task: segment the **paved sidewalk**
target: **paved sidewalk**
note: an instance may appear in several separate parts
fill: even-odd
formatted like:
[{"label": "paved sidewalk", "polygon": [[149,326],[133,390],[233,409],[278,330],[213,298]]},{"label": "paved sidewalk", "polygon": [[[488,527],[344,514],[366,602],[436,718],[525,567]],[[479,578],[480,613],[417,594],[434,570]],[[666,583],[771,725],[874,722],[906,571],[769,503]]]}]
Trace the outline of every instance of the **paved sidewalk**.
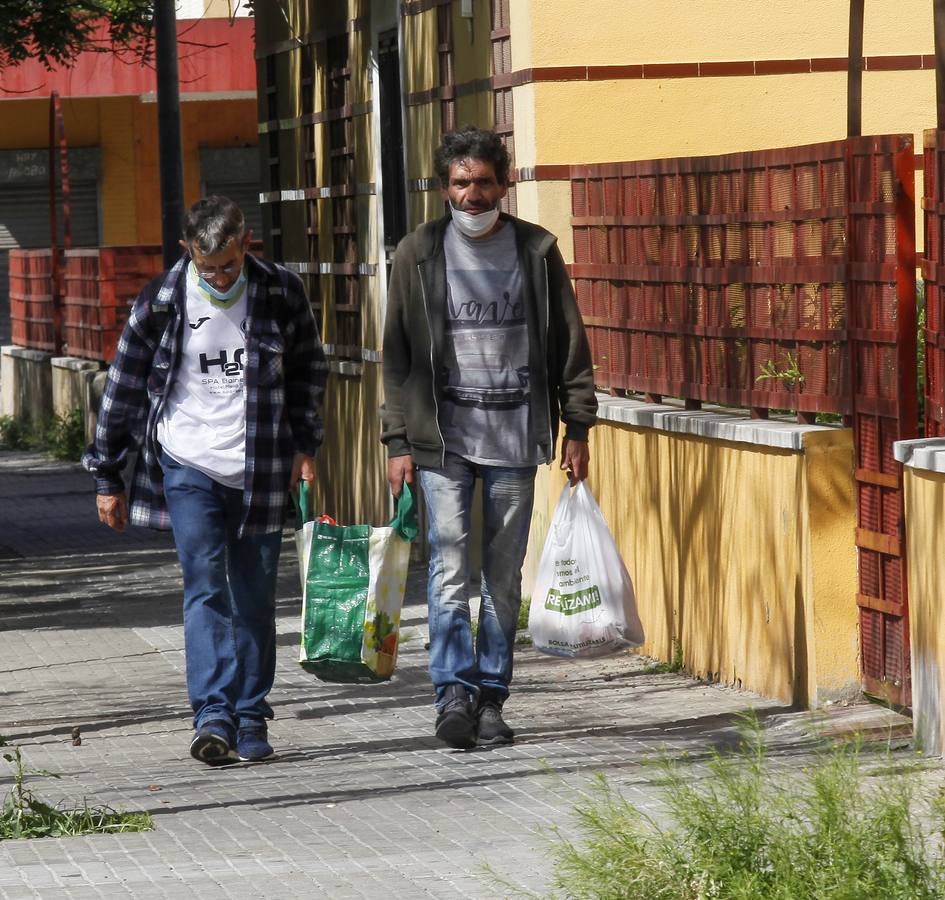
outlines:
[{"label": "paved sidewalk", "polygon": [[[278,667],[271,734],[278,756],[269,762],[213,769],[195,763],[187,753],[191,733],[184,685],[179,574],[169,536],[137,529],[118,537],[96,522],[89,477],[76,467],[0,452],[0,735],[23,749],[28,765],[60,774],[60,779],[35,778],[30,785],[41,798],[147,810],[154,815],[155,830],[141,834],[0,842],[0,897],[345,898],[497,898],[509,895],[483,872],[484,863],[541,895],[548,876],[547,828],[568,827],[575,794],[594,772],[606,772],[638,806],[655,809],[653,773],[640,764],[662,751],[699,758],[707,748],[733,741],[733,716],[751,708],[779,723],[772,731],[786,757],[807,749],[806,719],[758,696],[669,674],[647,674],[647,660],[628,654],[601,661],[563,663],[520,647],[508,717],[520,736],[513,747],[467,753],[449,751],[432,737],[432,693],[427,681],[422,571],[411,573],[398,674],[391,683],[372,687],[321,684],[297,666],[299,584],[290,533],[286,536],[278,603]],[[857,715],[884,728],[892,718],[869,708]],[[13,780],[0,770],[0,799]],[[81,746],[71,744],[74,726],[81,728]]]}]

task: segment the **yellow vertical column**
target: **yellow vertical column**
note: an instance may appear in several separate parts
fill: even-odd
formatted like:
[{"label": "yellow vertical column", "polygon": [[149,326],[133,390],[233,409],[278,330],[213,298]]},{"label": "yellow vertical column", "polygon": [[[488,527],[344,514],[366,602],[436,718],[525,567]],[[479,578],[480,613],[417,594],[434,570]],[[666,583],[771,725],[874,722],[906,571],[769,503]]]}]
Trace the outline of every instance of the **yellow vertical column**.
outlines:
[{"label": "yellow vertical column", "polygon": [[100,119],[100,141],[102,157],[101,196],[102,241],[104,245],[134,244],[139,243],[136,210],[136,149],[134,125],[135,106],[139,101],[134,97],[104,98],[99,101]]}]

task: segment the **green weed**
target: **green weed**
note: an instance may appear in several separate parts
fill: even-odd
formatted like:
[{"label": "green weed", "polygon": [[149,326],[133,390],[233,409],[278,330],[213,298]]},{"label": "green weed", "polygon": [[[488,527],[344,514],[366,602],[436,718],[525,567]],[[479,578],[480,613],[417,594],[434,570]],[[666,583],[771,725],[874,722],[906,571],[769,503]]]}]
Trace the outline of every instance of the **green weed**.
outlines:
[{"label": "green weed", "polygon": [[677,673],[683,671],[684,667],[683,647],[681,641],[677,639],[673,639],[672,643],[673,649],[673,653],[672,660],[670,664],[670,672]]},{"label": "green weed", "polygon": [[66,413],[57,415],[42,420],[16,419],[10,416],[0,416],[0,448],[15,450],[32,450],[43,451],[55,459],[65,461],[79,461],[85,448],[85,431],[83,415],[78,407]]},{"label": "green weed", "polygon": [[26,779],[33,776],[60,777],[51,772],[26,768],[18,747],[2,756],[13,768],[13,787],[0,809],[0,840],[29,838],[71,836],[95,833],[139,832],[153,829],[153,823],[150,815],[144,812],[134,813],[119,812],[107,806],[91,807],[85,802],[79,807],[65,808],[50,805],[39,799],[25,784]]},{"label": "green weed", "polygon": [[531,597],[523,597],[522,600],[518,616],[517,625],[517,630],[526,630],[528,626]]},{"label": "green weed", "polygon": [[767,360],[761,365],[759,375],[755,378],[756,382],[768,379],[772,379],[779,382],[788,389],[798,387],[804,383],[805,378],[799,367],[799,360],[797,355],[790,352],[785,352],[785,369],[779,370],[774,360]]},{"label": "green weed", "polygon": [[915,775],[907,773],[870,780],[859,744],[834,745],[802,772],[776,774],[768,764],[761,727],[755,721],[745,728],[740,749],[731,755],[713,754],[702,779],[676,761],[660,761],[662,798],[670,825],[664,826],[624,798],[600,775],[575,809],[582,840],[574,842],[561,838],[554,843],[553,896],[589,900],[644,897],[648,900],[858,900],[931,900],[945,896],[945,868],[933,834],[921,825],[921,813],[929,814],[939,837],[945,827],[945,803],[931,803],[920,809],[915,797]]},{"label": "green weed", "polygon": [[11,416],[0,416],[0,448],[15,450],[20,449],[27,449],[28,436],[28,427],[23,421],[16,419]]},{"label": "green weed", "polygon": [[634,674],[644,675],[665,674],[676,674],[682,672],[684,668],[683,650],[681,642],[673,638],[672,645],[673,650],[671,662],[658,661],[638,670],[634,670]]},{"label": "green weed", "polygon": [[659,661],[646,666],[638,670],[634,670],[633,674],[642,675],[647,675],[670,674],[674,673],[679,670],[674,670],[671,663]]},{"label": "green weed", "polygon": [[85,426],[84,419],[81,409],[76,408],[68,412],[54,417],[48,427],[46,445],[47,450],[54,459],[66,461],[79,461],[85,449]]}]

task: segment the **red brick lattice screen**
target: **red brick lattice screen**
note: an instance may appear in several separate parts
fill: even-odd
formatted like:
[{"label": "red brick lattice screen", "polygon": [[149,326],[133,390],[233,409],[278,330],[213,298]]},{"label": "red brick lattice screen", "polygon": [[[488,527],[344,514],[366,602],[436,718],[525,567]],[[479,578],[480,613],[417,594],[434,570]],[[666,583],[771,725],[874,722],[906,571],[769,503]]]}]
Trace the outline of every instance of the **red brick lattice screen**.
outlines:
[{"label": "red brick lattice screen", "polygon": [[49,352],[56,351],[56,326],[53,293],[52,251],[48,249],[31,250],[11,249],[9,253],[9,285],[11,336],[14,345]]},{"label": "red brick lattice screen", "polygon": [[690,408],[708,402],[749,407],[759,417],[774,409],[796,410],[801,421],[811,421],[818,412],[838,413],[853,424],[857,448],[858,530],[862,656],[865,687],[903,704],[909,699],[908,638],[903,550],[901,476],[892,454],[892,442],[915,433],[914,160],[910,136],[885,136],[722,156],[571,167],[575,261],[571,273],[594,353],[598,385],[613,392],[638,391],[657,401],[665,395],[682,398]]},{"label": "red brick lattice screen", "polygon": [[133,301],[143,286],[164,269],[161,246],[129,246],[66,250],[64,256],[62,327],[65,352],[71,356],[107,362],[113,358],[121,332],[128,318]]}]

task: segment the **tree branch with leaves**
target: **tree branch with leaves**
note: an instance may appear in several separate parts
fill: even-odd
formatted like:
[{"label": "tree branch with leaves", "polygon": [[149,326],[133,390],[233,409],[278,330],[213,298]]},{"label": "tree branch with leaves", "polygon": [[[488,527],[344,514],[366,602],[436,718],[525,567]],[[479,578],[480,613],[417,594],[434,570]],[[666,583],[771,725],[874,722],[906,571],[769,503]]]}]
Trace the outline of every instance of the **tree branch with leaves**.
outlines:
[{"label": "tree branch with leaves", "polygon": [[87,52],[126,53],[140,60],[150,58],[152,47],[153,3],[149,0],[0,0],[0,70],[17,65],[29,59],[36,59],[48,69],[72,65],[80,54]]}]

